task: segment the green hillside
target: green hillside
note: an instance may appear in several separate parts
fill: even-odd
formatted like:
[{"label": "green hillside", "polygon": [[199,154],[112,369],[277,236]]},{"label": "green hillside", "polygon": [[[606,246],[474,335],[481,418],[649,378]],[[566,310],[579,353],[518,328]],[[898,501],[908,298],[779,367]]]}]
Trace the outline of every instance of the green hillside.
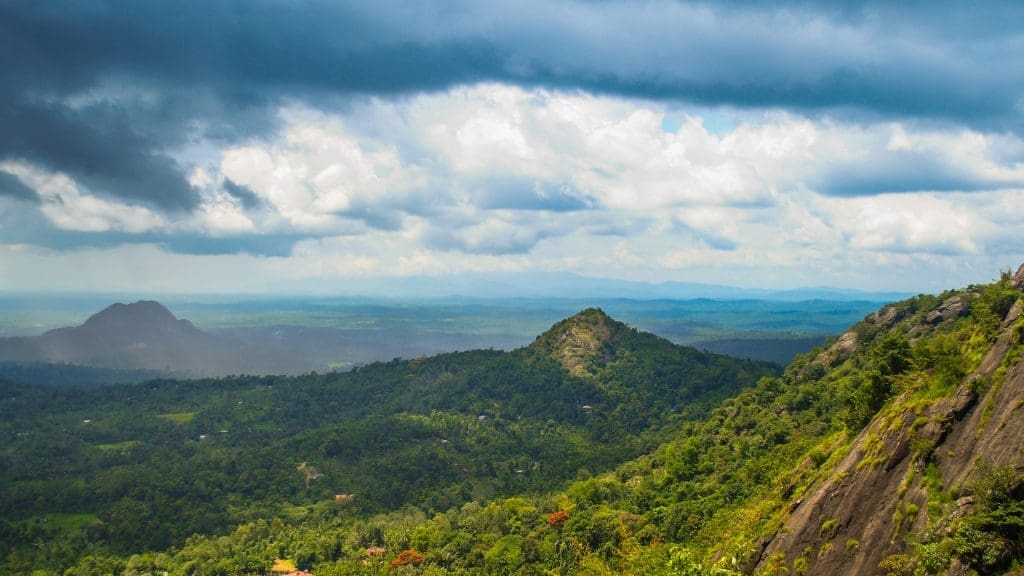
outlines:
[{"label": "green hillside", "polygon": [[601,310],[589,309],[555,326],[529,347],[507,353],[485,350],[369,365],[353,372],[295,377],[244,377],[191,381],[159,381],[94,389],[42,388],[7,383],[0,388],[3,418],[0,433],[11,440],[0,451],[0,527],[7,572],[20,573],[32,569],[60,570],[89,556],[125,555],[184,546],[192,534],[225,534],[234,526],[256,520],[285,519],[289,525],[351,523],[393,510],[417,510],[420,515],[444,512],[469,502],[521,494],[540,494],[563,488],[566,481],[606,470],[650,450],[677,433],[686,422],[705,416],[712,405],[777,370],[768,364],[737,360],[684,348],[611,320]]},{"label": "green hillside", "polygon": [[[800,357],[782,373],[679,347],[616,323],[597,310],[588,310],[552,328],[529,347],[508,354],[484,351],[369,367],[354,374],[285,379],[168,382],[91,391],[8,389],[9,423],[41,422],[33,434],[50,435],[80,425],[102,405],[115,415],[136,404],[139,411],[102,433],[56,444],[25,439],[5,452],[5,511],[8,572],[70,567],[65,574],[264,574],[280,558],[321,576],[365,574],[616,574],[649,575],[1018,574],[1024,563],[1024,366],[1024,267],[993,284],[911,299],[881,308],[820,350]],[[172,504],[141,499],[129,508],[140,483],[102,499],[90,493],[118,478],[163,466],[139,431],[123,435],[145,412],[161,423],[149,433],[179,462],[147,479],[193,508],[176,508],[170,526],[189,522],[201,511],[219,514],[199,536],[167,535],[164,541],[124,542],[117,518],[131,517],[130,533],[146,533],[148,513]],[[251,439],[235,442],[233,433],[195,441],[195,433],[220,426],[228,418]],[[335,502],[329,492],[359,485],[351,502]],[[77,484],[90,499],[53,503]],[[325,474],[305,488],[302,463]],[[208,478],[201,484],[181,476],[183,465]]]}]

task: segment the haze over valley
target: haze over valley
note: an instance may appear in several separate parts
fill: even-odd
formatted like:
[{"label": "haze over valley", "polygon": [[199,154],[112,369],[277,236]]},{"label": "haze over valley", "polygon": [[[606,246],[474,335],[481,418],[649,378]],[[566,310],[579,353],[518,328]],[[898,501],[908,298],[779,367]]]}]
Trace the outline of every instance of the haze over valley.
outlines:
[{"label": "haze over valley", "polygon": [[[171,301],[188,316],[179,319],[159,301],[112,304],[89,316],[78,326],[61,326],[62,322],[74,323],[88,306],[97,306],[97,297],[64,298],[25,297],[8,299],[0,305],[10,311],[8,332],[21,335],[0,338],[0,372],[29,378],[25,363],[67,364],[123,371],[111,377],[119,381],[143,379],[158,375],[191,377],[236,374],[295,374],[314,371],[346,370],[365,363],[415,357],[449,351],[488,348],[509,350],[529,343],[542,329],[592,303],[635,325],[676,342],[736,356],[787,364],[793,355],[811,349],[875,309],[879,303],[865,300],[835,301],[734,300],[520,299],[487,300],[448,297],[429,300],[337,299],[268,299],[253,301],[224,299]],[[42,318],[61,327],[47,330],[38,326]],[[48,372],[38,367],[37,381],[46,381]],[[201,329],[189,319],[201,319]]]}]

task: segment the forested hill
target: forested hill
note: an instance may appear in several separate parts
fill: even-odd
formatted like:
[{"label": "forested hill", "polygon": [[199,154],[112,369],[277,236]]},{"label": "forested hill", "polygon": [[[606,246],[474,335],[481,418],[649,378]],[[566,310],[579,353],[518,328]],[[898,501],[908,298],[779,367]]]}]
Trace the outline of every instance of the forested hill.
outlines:
[{"label": "forested hill", "polygon": [[9,439],[0,450],[0,540],[9,574],[36,568],[59,570],[90,555],[128,554],[183,545],[190,534],[223,534],[235,525],[257,519],[315,517],[325,520],[354,519],[411,505],[426,512],[442,512],[471,500],[555,490],[582,474],[599,473],[653,448],[673,436],[687,422],[705,416],[714,404],[778,370],[773,365],[730,358],[679,346],[616,322],[599,310],[591,308],[554,326],[531,346],[510,352],[483,350],[369,365],[350,372],[296,377],[240,377],[186,381],[164,380],[94,389],[42,388],[8,383],[0,384],[0,436]]},{"label": "forested hill", "polygon": [[[514,353],[480,352],[380,365],[352,374],[303,379],[172,383],[89,392],[10,389],[3,394],[13,422],[40,422],[33,434],[66,434],[42,443],[20,436],[3,454],[7,571],[17,574],[44,567],[50,575],[69,565],[66,574],[264,574],[280,559],[323,576],[367,574],[684,575],[956,575],[1021,574],[1024,559],[1024,266],[992,283],[885,305],[823,348],[799,358],[781,374],[767,375],[706,411],[692,408],[764,368],[679,348],[618,325],[596,310],[587,310]],[[148,400],[130,417],[148,423],[157,409],[193,410],[156,417],[176,421],[158,430],[134,432],[137,444],[113,428],[75,428],[98,407],[119,407],[139,393]],[[230,414],[253,436],[226,449],[193,438]],[[351,408],[346,419],[326,424],[338,407],[330,393],[375,399],[370,390],[384,390],[377,399],[391,414],[357,419],[372,408]],[[354,469],[387,488],[341,504],[322,500],[332,487],[360,480]],[[325,423],[312,430],[277,430],[285,406],[295,406]],[[206,513],[209,527],[180,545],[181,533],[162,534],[152,526],[198,525]],[[306,462],[325,474],[307,489],[292,468]],[[223,536],[224,524],[255,517]],[[454,390],[464,404],[452,404],[441,391]],[[170,519],[149,516],[167,508],[178,516]],[[407,496],[382,505],[391,490]],[[264,407],[245,420],[248,404]],[[55,510],[78,511],[78,516],[47,514]],[[205,480],[193,484],[182,468]],[[53,402],[54,415],[39,418]],[[531,420],[527,407],[545,416]],[[123,539],[138,532],[149,540]],[[280,466],[283,452],[294,458]]]}]

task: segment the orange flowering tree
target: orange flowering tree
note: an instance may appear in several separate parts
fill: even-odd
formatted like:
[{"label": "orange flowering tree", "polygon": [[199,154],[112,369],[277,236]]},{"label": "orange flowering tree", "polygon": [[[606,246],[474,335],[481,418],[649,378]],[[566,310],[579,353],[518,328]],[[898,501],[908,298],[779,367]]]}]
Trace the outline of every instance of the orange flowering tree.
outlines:
[{"label": "orange flowering tree", "polygon": [[569,518],[568,512],[561,510],[549,514],[547,521],[548,525],[553,528],[561,528]]},{"label": "orange flowering tree", "polygon": [[417,551],[409,549],[403,551],[391,561],[391,566],[395,568],[408,565],[415,566],[421,565],[424,561],[424,555]]}]

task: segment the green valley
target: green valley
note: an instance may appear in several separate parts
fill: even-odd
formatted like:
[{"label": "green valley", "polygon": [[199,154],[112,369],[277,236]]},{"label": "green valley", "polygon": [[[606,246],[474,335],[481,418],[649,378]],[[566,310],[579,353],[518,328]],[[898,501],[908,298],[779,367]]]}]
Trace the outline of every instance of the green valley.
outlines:
[{"label": "green valley", "polygon": [[[702,417],[714,404],[777,370],[773,365],[729,358],[682,347],[614,321],[598,309],[589,309],[553,327],[530,346],[510,352],[482,350],[368,365],[352,372],[294,377],[243,377],[187,381],[155,380],[142,384],[92,388],[43,388],[12,384],[3,385],[3,433],[13,439],[1,453],[5,556],[15,573],[33,567],[62,569],[87,553],[126,554],[183,545],[191,534],[222,534],[238,523],[299,515],[348,521],[413,505],[426,514],[443,512],[471,501],[555,490],[582,474],[599,473],[650,450],[676,433],[685,422]],[[75,511],[89,521],[67,524],[46,520],[56,511]]]},{"label": "green valley", "polygon": [[358,574],[764,574],[1000,574],[1019,569],[1024,561],[1024,402],[1024,267],[992,284],[916,297],[884,307],[779,373],[767,365],[699,352],[629,328],[592,308],[557,324],[527,347],[510,352],[478,351],[375,364],[344,374],[156,382],[91,389],[4,387],[4,432],[14,439],[3,452],[5,570],[10,573],[235,575],[269,573],[275,562],[286,560],[319,576]]}]

